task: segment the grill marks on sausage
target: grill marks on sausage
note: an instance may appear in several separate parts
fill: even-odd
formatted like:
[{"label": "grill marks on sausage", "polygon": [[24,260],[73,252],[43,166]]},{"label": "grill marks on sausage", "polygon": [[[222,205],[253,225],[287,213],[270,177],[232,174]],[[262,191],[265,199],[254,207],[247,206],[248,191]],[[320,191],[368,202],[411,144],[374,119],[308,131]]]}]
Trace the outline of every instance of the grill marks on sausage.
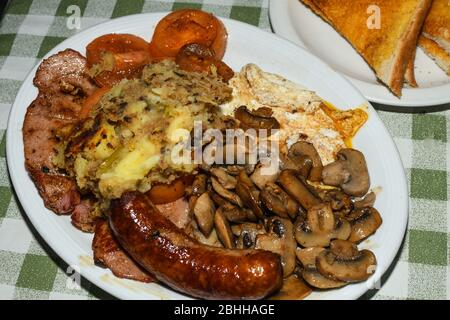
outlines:
[{"label": "grill marks on sausage", "polygon": [[36,185],[46,207],[58,214],[69,214],[80,202],[80,197],[74,180],[59,172],[52,161],[52,157],[56,154],[55,147],[58,141],[56,134],[62,128],[74,124],[78,119],[78,115],[85,97],[93,92],[96,87],[84,73],[86,62],[85,58],[75,50],[67,49],[50,57],[42,62],[37,71],[33,82],[39,91],[38,95],[28,108],[23,125],[23,133],[26,168]]}]

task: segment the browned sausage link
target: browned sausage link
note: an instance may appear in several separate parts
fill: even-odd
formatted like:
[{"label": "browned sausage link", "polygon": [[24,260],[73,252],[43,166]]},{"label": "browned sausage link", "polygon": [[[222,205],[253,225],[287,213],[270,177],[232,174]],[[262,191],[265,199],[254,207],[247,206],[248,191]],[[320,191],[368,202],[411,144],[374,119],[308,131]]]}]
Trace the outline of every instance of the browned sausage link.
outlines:
[{"label": "browned sausage link", "polygon": [[130,192],[123,195],[121,199],[112,201],[111,210],[110,224],[118,240],[133,258],[162,282],[175,289],[193,296],[208,299],[260,299],[279,289],[282,283],[282,268],[279,255],[268,251],[260,250],[231,250],[206,246],[191,238],[162,215],[148,199],[145,195],[137,192]]}]

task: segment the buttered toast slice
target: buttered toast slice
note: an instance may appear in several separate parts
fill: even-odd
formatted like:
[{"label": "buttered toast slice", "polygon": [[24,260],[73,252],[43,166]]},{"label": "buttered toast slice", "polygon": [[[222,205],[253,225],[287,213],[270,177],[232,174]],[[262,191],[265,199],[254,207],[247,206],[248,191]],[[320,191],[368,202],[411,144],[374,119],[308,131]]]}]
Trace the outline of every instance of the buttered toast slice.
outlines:
[{"label": "buttered toast slice", "polygon": [[[345,38],[349,41],[375,72],[378,78],[397,96],[401,96],[406,69],[415,49],[420,31],[431,4],[433,0],[356,0],[352,1],[332,0],[300,0],[331,25]],[[379,24],[373,22],[379,20]]]},{"label": "buttered toast slice", "polygon": [[450,0],[434,0],[429,13],[424,23],[422,35],[434,41],[435,42],[450,55]]},{"label": "buttered toast slice", "polygon": [[422,35],[419,39],[419,45],[424,51],[426,53],[435,61],[437,65],[441,68],[450,76],[450,55],[440,46],[434,41]]},{"label": "buttered toast slice", "polygon": [[[424,23],[422,32],[418,44],[428,56],[434,60],[438,66],[442,68],[450,76],[450,0],[434,0]],[[415,82],[414,73],[414,56],[408,66],[405,74],[405,78],[408,83],[413,86]]]}]

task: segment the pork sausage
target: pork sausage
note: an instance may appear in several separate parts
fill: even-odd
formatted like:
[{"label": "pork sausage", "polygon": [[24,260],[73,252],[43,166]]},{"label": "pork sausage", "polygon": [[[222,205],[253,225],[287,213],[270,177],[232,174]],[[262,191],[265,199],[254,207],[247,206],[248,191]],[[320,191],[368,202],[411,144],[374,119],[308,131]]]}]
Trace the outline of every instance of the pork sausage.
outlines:
[{"label": "pork sausage", "polygon": [[283,271],[279,255],[268,251],[260,250],[232,250],[212,247],[204,245],[189,236],[161,214],[145,195],[137,192],[127,192],[119,199],[111,201],[110,225],[119,242],[132,257],[148,271],[155,275],[157,279],[176,290],[196,297],[208,299],[260,299],[276,291],[281,287]]}]

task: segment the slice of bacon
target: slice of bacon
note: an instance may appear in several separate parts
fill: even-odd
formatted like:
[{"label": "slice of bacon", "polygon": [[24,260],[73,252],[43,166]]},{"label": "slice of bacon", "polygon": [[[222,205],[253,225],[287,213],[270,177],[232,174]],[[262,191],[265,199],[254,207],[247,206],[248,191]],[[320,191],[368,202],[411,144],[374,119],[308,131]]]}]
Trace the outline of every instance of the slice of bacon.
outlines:
[{"label": "slice of bacon", "polygon": [[140,267],[121,247],[112,233],[112,232],[107,221],[102,219],[98,221],[96,225],[94,238],[92,243],[92,247],[94,254],[94,261],[98,264],[100,264],[110,269],[113,273],[117,277],[130,279],[143,282],[152,282],[156,280],[152,275]]},{"label": "slice of bacon", "polygon": [[80,202],[80,197],[75,180],[65,175],[53,164],[52,159],[56,152],[55,147],[58,141],[56,134],[62,128],[73,124],[79,120],[79,114],[83,100],[97,88],[85,73],[86,59],[79,53],[71,49],[67,49],[50,57],[42,62],[37,71],[34,80],[34,85],[38,88],[39,92],[37,97],[28,108],[23,125],[23,132],[25,159],[25,166],[36,185],[46,207],[58,214],[70,214]]}]

